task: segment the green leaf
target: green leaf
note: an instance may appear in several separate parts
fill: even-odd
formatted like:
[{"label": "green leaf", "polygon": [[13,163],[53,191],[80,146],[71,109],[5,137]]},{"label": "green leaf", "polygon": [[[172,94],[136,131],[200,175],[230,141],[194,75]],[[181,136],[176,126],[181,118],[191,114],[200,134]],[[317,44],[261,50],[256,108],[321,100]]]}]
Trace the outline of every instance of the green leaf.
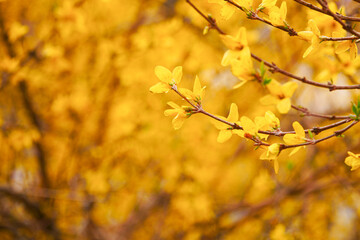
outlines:
[{"label": "green leaf", "polygon": [[353,113],[357,116],[355,117],[359,117],[359,109],[358,105],[353,102],[352,103],[352,109]]},{"label": "green leaf", "polygon": [[264,86],[270,83],[272,80],[271,78],[265,78],[263,82],[263,84]]},{"label": "green leaf", "polygon": [[310,138],[313,139],[314,137],[312,132],[311,131],[310,129],[308,132]]},{"label": "green leaf", "polygon": [[260,65],[260,74],[262,78],[264,78],[266,71],[263,60]]}]

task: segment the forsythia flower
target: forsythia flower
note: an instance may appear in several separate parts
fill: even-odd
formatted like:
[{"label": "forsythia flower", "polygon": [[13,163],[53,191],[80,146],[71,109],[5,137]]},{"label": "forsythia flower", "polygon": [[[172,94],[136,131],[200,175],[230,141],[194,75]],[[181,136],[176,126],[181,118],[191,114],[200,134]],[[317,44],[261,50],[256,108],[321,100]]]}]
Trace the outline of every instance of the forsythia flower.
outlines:
[{"label": "forsythia flower", "polygon": [[248,46],[246,31],[246,29],[245,27],[241,27],[239,30],[239,31],[235,37],[234,37],[230,35],[220,35],[221,39],[226,46],[230,49],[233,50],[237,50],[239,51]]},{"label": "forsythia flower", "polygon": [[[296,121],[293,123],[293,127],[295,131],[295,134],[286,134],[283,138],[284,142],[289,145],[301,144],[302,143],[306,142],[305,133],[304,129],[303,128],[300,124],[300,123]],[[301,147],[301,146],[294,148],[290,154],[290,156],[297,152]]]},{"label": "forsythia flower", "polygon": [[249,48],[244,48],[240,53],[239,59],[232,59],[231,62],[232,72],[241,82],[238,84],[234,86],[234,88],[238,88],[240,87],[248,81],[252,80],[253,78],[254,73],[253,64]]},{"label": "forsythia flower", "polygon": [[350,59],[353,60],[357,57],[358,48],[357,47],[355,40],[350,40],[339,43],[340,44],[336,47],[335,52],[337,54],[339,54],[344,52],[350,49]]},{"label": "forsythia flower", "polygon": [[204,86],[202,87],[199,79],[197,75],[194,82],[193,91],[187,90],[189,89],[181,88],[180,87],[179,92],[183,94],[187,99],[190,99],[200,104],[204,96],[205,90],[206,87]]},{"label": "forsythia flower", "polygon": [[245,116],[244,116],[240,118],[240,123],[243,128],[244,129],[239,131],[243,131],[238,135],[245,137],[246,138],[251,138],[252,136],[256,136],[258,132],[258,126],[249,118]]},{"label": "forsythia flower", "polygon": [[222,42],[230,49],[225,52],[221,64],[222,66],[226,66],[230,65],[232,60],[241,58],[242,57],[241,50],[248,48],[248,45],[246,33],[246,28],[242,26],[239,30],[238,34],[234,37],[229,35],[221,35]]},{"label": "forsythia flower", "polygon": [[[215,126],[218,130],[220,130],[217,140],[220,143],[222,143],[226,141],[231,138],[232,134],[235,133],[239,134],[239,131],[242,131],[240,130],[233,129],[228,125],[217,120],[213,122]],[[218,117],[229,122],[234,123],[238,121],[239,116],[238,112],[238,108],[236,104],[234,103],[232,103],[230,107],[230,111],[228,116],[229,117],[225,118],[221,116]]]},{"label": "forsythia flower", "polygon": [[276,175],[278,172],[279,168],[279,164],[277,159],[279,154],[280,154],[280,144],[276,143],[271,145],[265,148],[267,148],[267,151],[263,153],[260,157],[261,160],[274,160],[274,168]]},{"label": "forsythia flower", "polygon": [[358,169],[360,166],[360,154],[355,154],[351,152],[348,152],[349,156],[345,159],[345,164],[352,167],[351,170],[352,171]]},{"label": "forsythia flower", "polygon": [[[221,7],[220,13],[221,15],[225,20],[228,20],[233,15],[237,8],[230,3],[226,1],[222,0],[208,0],[209,3],[216,3],[222,6]],[[244,2],[241,0],[233,0],[234,3],[240,6],[244,5]],[[247,5],[250,1],[252,5],[252,0],[251,1],[247,0],[245,2]]]},{"label": "forsythia flower", "polygon": [[260,102],[265,105],[272,105],[276,104],[277,108],[280,113],[284,114],[288,113],[291,108],[291,101],[290,99],[297,88],[297,83],[293,82],[288,82],[282,85],[277,81],[273,78],[270,83],[266,85],[270,93],[260,99]]},{"label": "forsythia flower", "polygon": [[[280,123],[279,119],[275,116],[275,114],[270,111],[267,111],[264,117],[260,116],[256,117],[255,119],[255,123],[259,130],[271,130],[269,131],[276,129],[280,127]],[[267,139],[268,137],[268,135],[259,133],[260,138]]]},{"label": "forsythia flower", "polygon": [[317,26],[314,20],[312,19],[310,19],[308,23],[309,26],[311,31],[304,31],[298,32],[298,35],[303,39],[307,41],[311,41],[311,46],[309,47],[308,48],[303,55],[303,58],[305,58],[310,52],[318,47],[320,43],[320,31]]},{"label": "forsythia flower", "polygon": [[166,93],[171,89],[174,84],[177,85],[180,83],[182,76],[182,67],[178,66],[174,68],[173,72],[162,66],[156,66],[155,69],[155,75],[159,78],[160,82],[151,87],[150,90],[153,93]]},{"label": "forsythia flower", "polygon": [[259,11],[265,8],[270,8],[274,7],[277,1],[278,0],[262,0],[261,4],[258,6],[257,11]]},{"label": "forsythia flower", "polygon": [[280,7],[275,6],[269,9],[269,21],[275,26],[282,26],[286,25],[285,22],[286,17],[287,13],[287,6],[285,1],[283,1]]},{"label": "forsythia flower", "polygon": [[164,111],[164,115],[167,116],[174,116],[172,123],[175,130],[180,129],[186,119],[190,117],[191,113],[189,110],[191,109],[191,107],[185,106],[180,107],[180,106],[173,102],[168,102],[168,105],[172,107],[174,109],[168,109]]}]

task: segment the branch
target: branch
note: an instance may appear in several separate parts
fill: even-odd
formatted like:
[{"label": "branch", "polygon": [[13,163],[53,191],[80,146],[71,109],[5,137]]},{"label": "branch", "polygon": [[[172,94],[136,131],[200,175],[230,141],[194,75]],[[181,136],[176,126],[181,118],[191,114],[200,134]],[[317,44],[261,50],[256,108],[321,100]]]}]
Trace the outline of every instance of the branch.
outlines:
[{"label": "branch", "polygon": [[[325,12],[322,8],[320,8],[312,4],[302,0],[293,0],[296,2],[302,5],[314,10],[325,14],[331,16],[333,16],[328,13],[329,12]],[[352,21],[360,22],[360,18],[358,17],[345,16],[339,13],[335,13],[341,20],[345,20]],[[354,0],[359,2],[360,2],[360,0]]]},{"label": "branch", "polygon": [[336,14],[332,12],[329,8],[326,0],[317,0],[317,1],[322,7],[322,12],[328,15],[333,17],[333,19],[339,23],[341,26],[342,24],[343,29],[352,34],[360,38],[360,33],[354,30],[351,25],[349,25],[343,22],[341,18]]},{"label": "branch", "polygon": [[[323,88],[329,89],[329,91],[341,90],[360,89],[360,84],[352,85],[337,85],[330,83],[324,84],[309,80],[305,77],[300,77],[284,70],[280,68],[274,63],[270,63],[264,60],[252,53],[251,54],[252,58],[253,58],[259,62],[264,62],[265,65],[271,69],[269,70],[273,72],[273,73],[277,72],[281,74],[294,79],[301,82],[318,87]],[[212,28],[216,29],[220,34],[225,35],[226,33],[222,30],[219,27],[216,22],[213,18],[207,17],[193,4],[192,4],[190,0],[186,0],[205,20],[210,24]]]},{"label": "branch", "polygon": [[252,20],[257,20],[262,22],[273,27],[281,30],[286,32],[291,36],[297,36],[298,34],[292,27],[288,26],[287,27],[283,26],[276,26],[271,23],[271,22],[260,17],[258,15],[256,12],[249,10],[246,11],[245,9],[236,3],[231,0],[223,0],[231,4],[247,14],[247,17]]},{"label": "branch", "polygon": [[323,118],[331,120],[340,119],[348,119],[351,117],[349,116],[341,116],[331,115],[319,114],[310,112],[307,108],[299,106],[291,105],[292,108],[298,111],[303,113],[305,117],[306,116],[309,116]]}]

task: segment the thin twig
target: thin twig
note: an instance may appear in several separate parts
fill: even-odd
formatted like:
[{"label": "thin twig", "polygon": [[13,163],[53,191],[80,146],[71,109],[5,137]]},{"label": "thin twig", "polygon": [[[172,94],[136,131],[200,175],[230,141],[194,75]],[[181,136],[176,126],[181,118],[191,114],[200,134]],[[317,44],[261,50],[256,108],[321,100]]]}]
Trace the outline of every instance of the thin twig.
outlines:
[{"label": "thin twig", "polygon": [[[296,2],[302,5],[314,10],[325,14],[331,16],[333,16],[328,13],[323,11],[323,9],[316,6],[308,2],[301,0],[293,0]],[[339,13],[335,13],[341,20],[345,20],[352,21],[360,22],[360,18],[358,17],[356,17],[346,16]],[[356,0],[354,1],[359,1],[360,3],[360,0]]]},{"label": "thin twig", "polygon": [[306,108],[299,106],[291,105],[292,108],[298,111],[303,113],[305,117],[306,116],[309,116],[323,118],[331,120],[340,119],[349,119],[350,116],[345,116],[329,115],[313,113],[311,112]]}]

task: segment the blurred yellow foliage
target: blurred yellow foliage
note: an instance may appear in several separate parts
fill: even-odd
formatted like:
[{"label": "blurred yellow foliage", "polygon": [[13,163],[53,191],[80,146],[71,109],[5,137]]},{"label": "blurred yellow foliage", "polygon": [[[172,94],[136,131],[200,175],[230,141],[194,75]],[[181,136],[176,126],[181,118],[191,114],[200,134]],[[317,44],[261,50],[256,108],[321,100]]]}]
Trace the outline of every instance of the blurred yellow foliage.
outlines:
[{"label": "blurred yellow foliage", "polygon": [[[193,2],[223,33],[219,32],[184,0],[134,0],[54,0],[12,1],[0,0],[0,68],[1,74],[0,93],[0,239],[118,239],[122,240],[139,239],[235,239],[355,239],[359,234],[359,171],[349,171],[359,168],[360,138],[357,122],[360,108],[357,104],[358,91],[351,89],[346,97],[349,105],[336,104],[336,112],[329,110],[317,113],[316,109],[339,102],[327,86],[359,84],[360,59],[357,55],[357,35],[344,31],[341,24],[330,16],[290,1],[228,1],[202,0]],[[328,2],[329,9],[338,15],[359,18],[353,3],[342,1]],[[279,69],[312,79],[325,86],[304,88],[301,82],[294,83],[289,76],[279,74]],[[329,98],[306,99],[312,104],[297,106],[304,91],[312,96],[329,93]],[[284,144],[292,145],[307,144],[306,151],[291,155]],[[316,140],[335,133],[332,139],[317,144]],[[327,129],[320,128],[339,122],[344,122]],[[346,132],[334,132],[343,128],[352,124]],[[150,93],[149,89],[156,93],[169,93],[160,96]],[[331,42],[330,37],[346,39]],[[213,125],[208,116],[217,118]],[[267,61],[257,61],[253,54]],[[351,100],[356,105],[351,110]]]}]

